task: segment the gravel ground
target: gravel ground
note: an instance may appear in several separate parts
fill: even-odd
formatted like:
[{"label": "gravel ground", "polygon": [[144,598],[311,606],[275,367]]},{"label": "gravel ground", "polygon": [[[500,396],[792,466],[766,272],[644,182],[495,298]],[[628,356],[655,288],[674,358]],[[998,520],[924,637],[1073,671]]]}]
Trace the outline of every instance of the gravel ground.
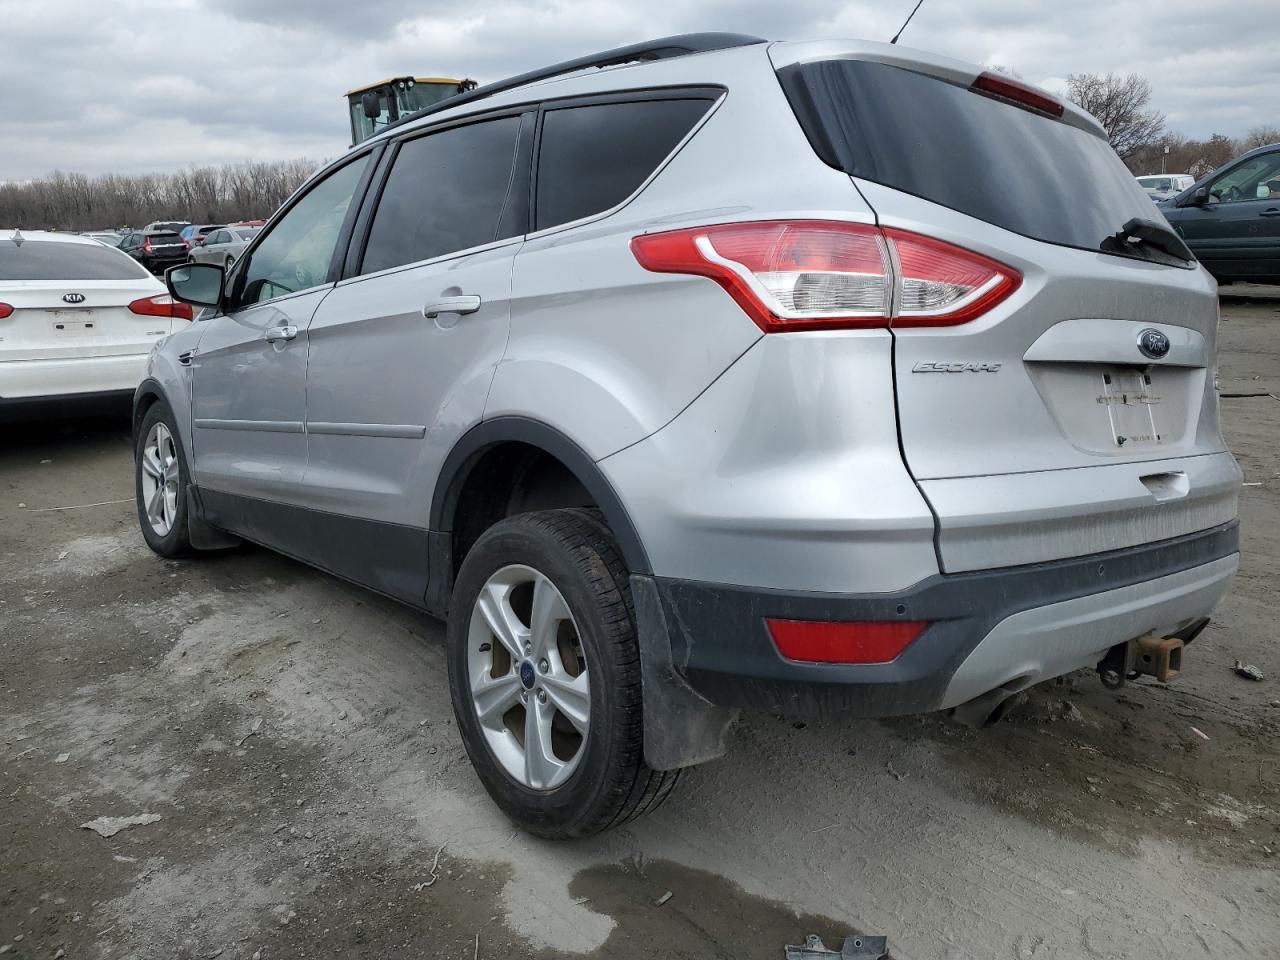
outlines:
[{"label": "gravel ground", "polygon": [[[148,552],[135,529],[128,429],[118,418],[0,429],[0,919],[0,951],[14,957],[542,957],[781,959],[783,944],[855,930],[889,935],[894,958],[1280,957],[1280,663],[1274,614],[1280,575],[1280,401],[1280,302],[1261,289],[1224,289],[1221,392],[1224,426],[1247,477],[1241,503],[1244,556],[1240,574],[1211,627],[1186,653],[1186,674],[1167,687],[1143,680],[1112,695],[1087,673],[1033,691],[1004,723],[977,733],[935,717],[798,724],[756,715],[737,724],[729,757],[688,773],[661,812],[628,828],[584,843],[551,845],[514,832],[489,803],[467,762],[450,717],[439,623],[268,552],[248,548],[192,562],[164,562]],[[81,826],[95,817],[159,816],[105,838]],[[1237,657],[1266,671],[1260,684],[1233,675]]]}]

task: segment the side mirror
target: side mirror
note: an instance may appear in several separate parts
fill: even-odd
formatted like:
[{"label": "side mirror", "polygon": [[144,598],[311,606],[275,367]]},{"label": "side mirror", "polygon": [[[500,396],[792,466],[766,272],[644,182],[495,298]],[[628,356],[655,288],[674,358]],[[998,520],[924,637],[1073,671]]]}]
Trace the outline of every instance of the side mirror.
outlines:
[{"label": "side mirror", "polygon": [[1200,187],[1193,192],[1190,197],[1186,200],[1184,205],[1191,206],[1202,206],[1208,204],[1211,198],[1208,187]]},{"label": "side mirror", "polygon": [[196,306],[216,308],[220,304],[224,285],[225,276],[223,267],[218,265],[198,264],[183,264],[171,267],[165,273],[166,286],[174,299]]},{"label": "side mirror", "polygon": [[367,119],[374,120],[379,119],[382,113],[382,109],[379,96],[376,92],[371,91],[363,94],[361,100],[362,110],[364,115]]}]

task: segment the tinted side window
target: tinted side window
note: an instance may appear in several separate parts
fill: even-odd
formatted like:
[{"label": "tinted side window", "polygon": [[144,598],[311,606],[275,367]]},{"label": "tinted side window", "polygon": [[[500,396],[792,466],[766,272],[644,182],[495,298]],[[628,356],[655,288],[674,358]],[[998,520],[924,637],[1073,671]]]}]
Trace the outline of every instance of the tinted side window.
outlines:
[{"label": "tinted side window", "polygon": [[343,166],[318,183],[277,222],[252,255],[245,272],[237,308],[282,296],[327,282],[332,259],[345,218],[369,159],[368,155]]},{"label": "tinted side window", "polygon": [[372,221],[361,272],[368,273],[440,256],[523,233],[527,174],[515,162],[521,118],[512,116],[444,130],[403,143],[397,154]]},{"label": "tinted side window", "polygon": [[537,230],[589,216],[611,208],[630,196],[672,151],[712,105],[709,99],[635,101],[554,109],[545,113],[539,152],[536,210]]}]

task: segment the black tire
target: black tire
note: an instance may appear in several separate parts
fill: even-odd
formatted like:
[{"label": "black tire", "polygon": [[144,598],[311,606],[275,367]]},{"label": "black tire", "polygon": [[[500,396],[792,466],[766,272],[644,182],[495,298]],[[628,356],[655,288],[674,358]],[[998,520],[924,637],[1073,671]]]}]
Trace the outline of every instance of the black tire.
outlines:
[{"label": "black tire", "polygon": [[[628,574],[611,534],[596,511],[573,509],[522,514],[499,522],[484,533],[465,556],[453,592],[448,627],[448,664],[453,706],[467,753],[488,793],[514,824],[531,833],[551,840],[590,836],[635,818],[658,807],[672,791],[680,771],[653,772],[644,762],[640,659]],[[575,770],[561,785],[545,791],[535,791],[511,776],[494,755],[476,718],[468,677],[470,621],[478,595],[492,574],[512,564],[528,565],[550,579],[561,594],[572,615],[590,675],[590,723]]]},{"label": "black tire", "polygon": [[[159,399],[146,411],[135,439],[135,499],[139,523],[144,540],[153,551],[163,557],[170,558],[189,556],[196,552],[190,543],[187,519],[187,490],[190,480],[188,463],[173,413],[165,401]],[[144,501],[144,481],[143,460],[144,450],[153,429],[157,423],[163,424],[172,438],[176,454],[178,475],[173,521],[166,534],[159,533],[149,519]]]}]

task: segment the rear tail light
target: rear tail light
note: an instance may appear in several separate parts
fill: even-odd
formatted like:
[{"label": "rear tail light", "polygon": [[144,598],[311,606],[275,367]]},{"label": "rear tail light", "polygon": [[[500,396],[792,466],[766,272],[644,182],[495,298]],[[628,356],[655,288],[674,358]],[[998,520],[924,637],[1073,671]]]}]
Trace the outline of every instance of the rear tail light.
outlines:
[{"label": "rear tail light", "polygon": [[169,294],[162,294],[139,299],[129,303],[129,310],[136,314],[150,316],[169,317],[183,319],[189,321],[193,320],[193,311],[190,305],[174,300]]},{"label": "rear tail light", "polygon": [[10,305],[6,303],[0,303],[0,319],[6,318],[14,312],[14,308]]},{"label": "rear tail light", "polygon": [[827,221],[762,221],[686,229],[635,237],[630,244],[637,261],[649,271],[701,275],[718,282],[764,332],[904,326],[951,325],[974,319],[1016,290],[1022,278],[1015,270],[969,250],[909,232],[854,223]]},{"label": "rear tail light", "polygon": [[971,85],[971,89],[1009,101],[1019,106],[1041,112],[1056,118],[1063,116],[1065,109],[1062,102],[1045,92],[997,73],[985,72],[977,77]]},{"label": "rear tail light", "polygon": [[152,244],[150,239],[146,239],[141,249],[145,252],[151,252],[152,248]]},{"label": "rear tail light", "polygon": [[818,663],[874,664],[892,662],[929,624],[923,621],[898,621],[840,622],[767,619],[766,624],[776,647],[783,656],[794,661]]}]

